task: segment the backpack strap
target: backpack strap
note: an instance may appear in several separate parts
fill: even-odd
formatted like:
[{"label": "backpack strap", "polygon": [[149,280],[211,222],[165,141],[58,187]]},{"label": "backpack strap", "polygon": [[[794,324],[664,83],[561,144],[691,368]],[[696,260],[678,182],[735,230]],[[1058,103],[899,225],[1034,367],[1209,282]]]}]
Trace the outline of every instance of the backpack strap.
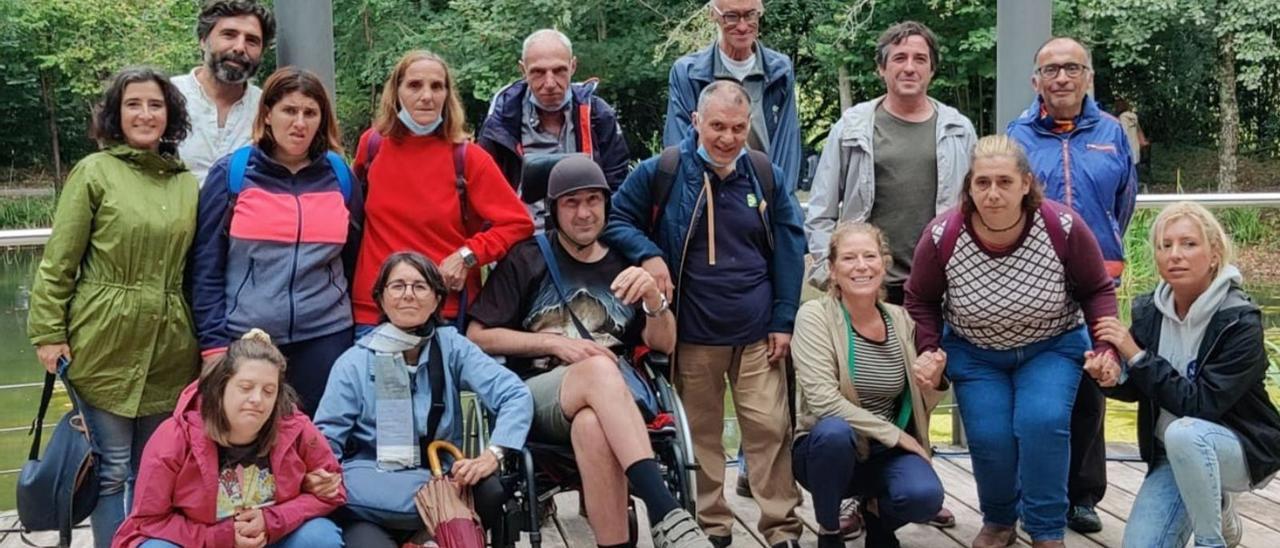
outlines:
[{"label": "backpack strap", "polygon": [[345,161],[342,156],[331,150],[326,152],[325,156],[329,163],[331,169],[339,184],[343,199],[345,204],[349,204],[350,200],[352,183],[349,171]]},{"label": "backpack strap", "polygon": [[1047,200],[1041,203],[1039,210],[1044,222],[1047,234],[1058,259],[1065,264],[1065,258],[1067,247],[1067,232],[1068,228],[1063,226],[1064,223],[1055,207],[1051,206]]},{"label": "backpack strap", "polygon": [[652,198],[652,207],[650,219],[650,234],[655,233],[670,195],[676,172],[679,166],[680,158],[680,151],[678,146],[671,146],[663,149],[659,157],[658,168],[655,175],[650,181],[650,194]]},{"label": "backpack strap", "polygon": [[953,253],[960,234],[963,230],[964,223],[963,214],[959,206],[952,208],[944,222],[945,224],[940,238],[937,242],[937,250],[940,264],[945,268]]},{"label": "backpack strap", "polygon": [[440,338],[438,333],[431,339],[427,367],[431,396],[431,404],[428,415],[426,435],[419,438],[420,452],[422,456],[422,462],[425,463],[427,445],[435,439],[445,410],[444,391],[445,379],[443,358]]},{"label": "backpack strap", "polygon": [[464,140],[464,142],[455,144],[452,153],[455,177],[455,186],[458,196],[460,204],[460,212],[465,234],[470,218],[469,205],[467,189],[467,181],[465,175],[465,160],[467,144]]},{"label": "backpack strap", "polygon": [[766,195],[764,198],[766,202],[772,201],[775,188],[775,183],[773,169],[771,162],[768,156],[762,152],[752,149],[748,149],[748,154],[754,171]]},{"label": "backpack strap", "polygon": [[243,182],[247,167],[248,161],[252,151],[252,145],[248,145],[238,149],[233,152],[229,163],[227,184],[229,197],[230,195],[234,201],[234,196],[240,192],[243,186]]}]

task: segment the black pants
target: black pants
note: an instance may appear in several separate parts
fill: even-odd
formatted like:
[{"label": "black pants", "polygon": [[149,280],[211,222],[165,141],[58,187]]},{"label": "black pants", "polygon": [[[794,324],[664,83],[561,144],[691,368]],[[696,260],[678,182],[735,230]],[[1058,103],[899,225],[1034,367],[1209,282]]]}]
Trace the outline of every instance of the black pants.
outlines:
[{"label": "black pants", "polygon": [[1107,488],[1106,465],[1106,446],[1104,436],[1105,398],[1095,381],[1085,374],[1081,380],[1072,414],[1070,438],[1071,452],[1068,486],[1068,496],[1071,505],[1095,506],[1103,497]]},{"label": "black pants", "polygon": [[353,345],[353,334],[351,329],[345,329],[340,332],[307,340],[280,345],[279,349],[287,361],[286,380],[298,395],[301,409],[309,418],[313,418],[328,381],[330,371],[337,358]]},{"label": "black pants", "polygon": [[[346,519],[339,522],[343,529],[343,538],[346,546],[366,548],[397,548],[417,532],[412,530],[387,529],[376,523],[357,519]],[[502,518],[502,506],[508,497],[495,473],[473,487],[472,493],[477,512],[485,529],[492,529]]]}]

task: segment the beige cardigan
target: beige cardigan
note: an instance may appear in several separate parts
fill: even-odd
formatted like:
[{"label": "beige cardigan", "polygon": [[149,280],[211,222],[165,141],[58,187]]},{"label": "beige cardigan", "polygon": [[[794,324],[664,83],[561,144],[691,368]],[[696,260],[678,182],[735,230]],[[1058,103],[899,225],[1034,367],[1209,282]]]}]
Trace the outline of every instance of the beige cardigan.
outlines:
[{"label": "beige cardigan", "polygon": [[[829,295],[802,304],[797,314],[791,349],[795,364],[799,401],[797,437],[808,432],[822,417],[841,417],[849,423],[857,434],[857,450],[860,459],[866,459],[869,450],[868,437],[888,447],[896,447],[902,429],[862,408],[848,373],[847,335],[849,328],[840,301]],[[905,359],[906,381],[911,394],[912,416],[918,440],[922,446],[931,451],[929,440],[929,414],[944,394],[934,390],[917,388],[910,368],[917,355],[914,345],[915,324],[902,307],[886,303],[881,303],[895,330],[896,338]]]}]

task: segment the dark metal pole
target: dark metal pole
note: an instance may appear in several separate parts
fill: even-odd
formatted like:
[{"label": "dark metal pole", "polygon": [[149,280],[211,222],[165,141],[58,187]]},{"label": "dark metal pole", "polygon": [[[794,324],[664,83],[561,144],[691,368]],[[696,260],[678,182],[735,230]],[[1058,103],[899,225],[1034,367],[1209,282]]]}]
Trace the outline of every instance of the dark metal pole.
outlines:
[{"label": "dark metal pole", "polygon": [[276,43],[278,67],[293,66],[311,71],[317,74],[325,85],[332,100],[335,93],[335,71],[332,0],[274,0],[274,13],[279,24]]},{"label": "dark metal pole", "polygon": [[1038,47],[1052,36],[1052,0],[997,0],[997,53],[996,126],[993,130],[1003,134],[1007,124],[1021,113],[1031,102],[1034,95],[1030,80],[1034,65],[1033,54]]}]

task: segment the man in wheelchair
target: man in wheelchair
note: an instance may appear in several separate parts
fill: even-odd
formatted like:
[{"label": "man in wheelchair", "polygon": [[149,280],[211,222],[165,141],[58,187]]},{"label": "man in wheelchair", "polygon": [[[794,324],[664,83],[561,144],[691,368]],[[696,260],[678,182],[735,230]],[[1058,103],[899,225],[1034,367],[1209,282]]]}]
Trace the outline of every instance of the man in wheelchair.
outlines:
[{"label": "man in wheelchair", "polygon": [[506,356],[507,366],[523,378],[534,397],[535,414],[530,436],[536,442],[571,445],[581,479],[588,520],[599,546],[624,546],[628,544],[628,486],[645,503],[656,547],[711,548],[707,537],[667,489],[653,451],[647,429],[620,367],[630,368],[627,358],[635,347],[643,344],[658,352],[670,353],[675,345],[675,320],[666,300],[649,274],[597,240],[606,225],[610,191],[601,169],[585,155],[570,155],[558,161],[550,173],[545,200],[549,231],[514,246],[492,272],[472,309],[468,336],[489,355]]}]

